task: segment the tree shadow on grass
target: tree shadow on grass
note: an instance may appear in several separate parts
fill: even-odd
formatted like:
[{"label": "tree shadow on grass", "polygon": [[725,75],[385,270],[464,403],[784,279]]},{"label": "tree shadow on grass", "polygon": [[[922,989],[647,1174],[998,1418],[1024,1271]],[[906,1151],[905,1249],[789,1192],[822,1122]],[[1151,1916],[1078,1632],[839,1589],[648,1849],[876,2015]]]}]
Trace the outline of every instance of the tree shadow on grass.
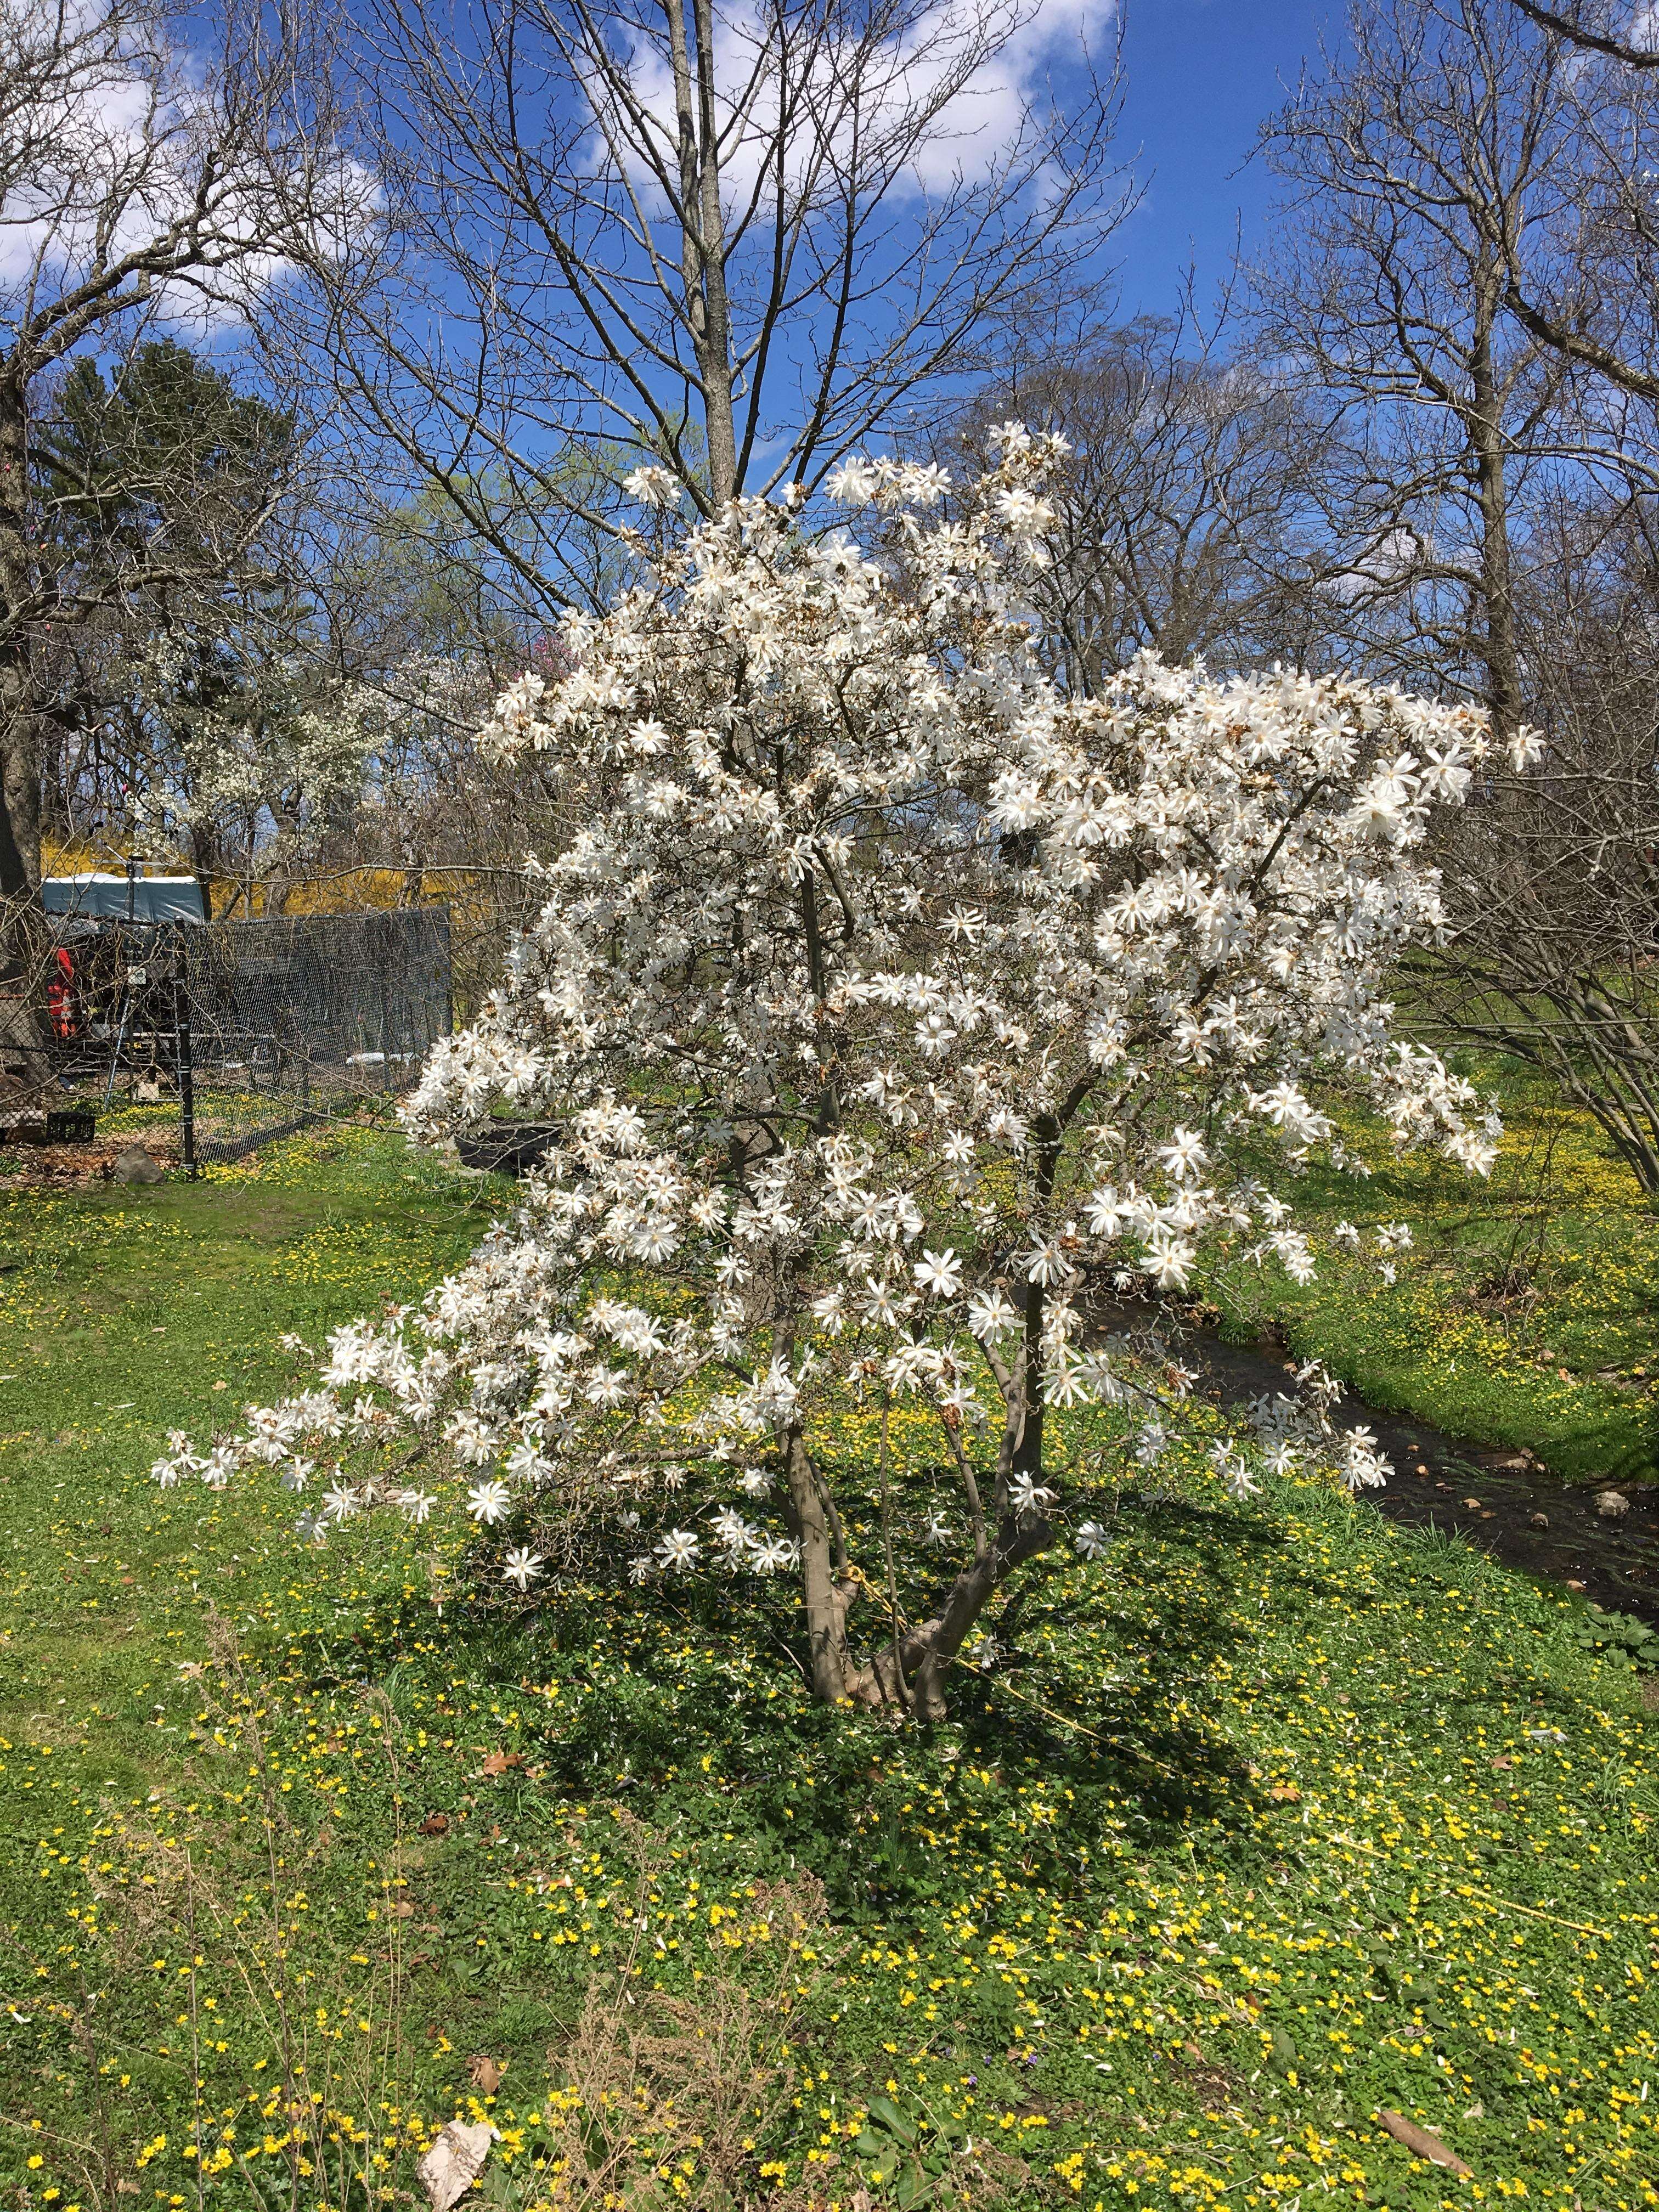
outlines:
[{"label": "tree shadow on grass", "polygon": [[[490,1781],[490,1804],[531,1831],[570,1802],[618,1802],[686,1841],[738,1842],[756,1869],[781,1875],[805,1865],[823,1880],[834,1910],[896,1911],[1006,1870],[1062,1894],[1082,1881],[1079,1853],[1142,1853],[1208,1837],[1211,1848],[1244,1849],[1264,1803],[1223,1684],[1237,1685],[1249,1638],[1239,1591],[1270,1574],[1277,1589],[1323,1601],[1338,1591],[1270,1517],[1131,1498],[1119,1507],[1109,1560],[1082,1583],[1069,1555],[1056,1554],[986,1626],[1009,1647],[989,1673],[957,1668],[948,1723],[929,1729],[902,1716],[823,1709],[807,1695],[793,1594],[768,1585],[734,1602],[731,1586],[707,1579],[617,1589],[566,1589],[526,1607],[479,1597],[457,1604],[434,1641],[429,1611],[409,1605],[359,1630],[349,1646],[315,1644],[299,1657],[313,1680],[375,1681],[397,1706],[430,1698],[460,1677],[484,1711],[510,1692],[523,1712],[514,1742],[525,1762]],[[428,1796],[475,1787],[459,1771],[425,1784]]]}]

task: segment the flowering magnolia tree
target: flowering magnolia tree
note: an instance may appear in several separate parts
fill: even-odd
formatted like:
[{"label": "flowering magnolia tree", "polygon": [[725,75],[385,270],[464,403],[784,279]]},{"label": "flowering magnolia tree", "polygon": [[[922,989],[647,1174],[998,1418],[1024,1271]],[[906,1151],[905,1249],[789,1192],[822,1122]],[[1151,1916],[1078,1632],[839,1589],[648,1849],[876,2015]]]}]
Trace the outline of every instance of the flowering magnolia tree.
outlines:
[{"label": "flowering magnolia tree", "polygon": [[[574,672],[552,687],[526,678],[498,704],[491,745],[542,751],[594,799],[586,827],[545,869],[547,902],[481,1020],[435,1052],[406,1113],[415,1135],[441,1140],[497,1108],[553,1118],[560,1133],[514,1217],[416,1312],[339,1331],[317,1389],[251,1416],[246,1433],[201,1460],[180,1443],[160,1476],[263,1464],[327,1489],[307,1530],[384,1501],[425,1515],[412,1466],[458,1468],[497,1570],[521,1588],[625,1548],[635,1580],[699,1571],[797,1576],[816,1694],[941,1713],[946,1678],[997,1588],[1073,1520],[1053,1466],[1053,1413],[1142,1390],[1132,1364],[1088,1335],[1079,1294],[1090,1271],[1159,1297],[1180,1294],[1215,1239],[1307,1275],[1310,1249],[1279,1194],[1223,1170],[1230,1154],[1343,1157],[1327,1111],[1337,1094],[1367,1099],[1398,1133],[1484,1172],[1493,1129],[1437,1058],[1393,1039],[1381,980],[1402,948],[1437,928],[1437,880],[1419,855],[1431,806],[1459,800],[1488,742],[1476,713],[1291,673],[1220,684],[1141,659],[1101,698],[1067,696],[1043,672],[1018,610],[1047,521],[1042,486],[1060,448],[1009,425],[996,467],[945,520],[939,472],[883,462],[844,468],[836,493],[868,518],[862,540],[810,533],[792,506],[746,500],[686,535],[659,516],[639,541],[652,580],[567,632]],[[921,1421],[936,1437],[926,1482],[891,1445]],[[1362,1434],[1331,1446],[1350,1481],[1377,1475]],[[1215,1467],[1236,1494],[1252,1486],[1249,1455],[1223,1449]],[[1069,1534],[1086,1557],[1102,1540],[1087,1521]],[[660,490],[649,470],[631,481],[647,507]],[[848,1426],[869,1448],[848,1473]]]}]

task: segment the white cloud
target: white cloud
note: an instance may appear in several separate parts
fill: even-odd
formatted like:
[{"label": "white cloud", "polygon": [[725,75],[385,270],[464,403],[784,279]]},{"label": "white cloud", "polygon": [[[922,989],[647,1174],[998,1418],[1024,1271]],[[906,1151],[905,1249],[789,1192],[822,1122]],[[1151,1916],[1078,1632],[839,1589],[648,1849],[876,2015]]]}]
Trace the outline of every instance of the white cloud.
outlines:
[{"label": "white cloud", "polygon": [[[915,8],[885,40],[861,48],[852,37],[806,48],[803,40],[781,53],[775,17],[740,3],[718,12],[716,71],[720,128],[727,143],[721,169],[729,198],[740,199],[762,170],[775,131],[781,88],[816,124],[828,118],[832,161],[851,161],[855,137],[862,167],[890,168],[913,192],[935,194],[991,174],[1018,145],[1030,108],[1042,103],[1049,77],[1074,65],[1110,33],[1115,0],[939,0]],[[641,40],[629,56],[630,82],[671,173],[676,136],[673,82],[667,52]],[[805,167],[819,155],[817,129],[800,125],[792,134],[787,170],[797,190],[808,182]]]},{"label": "white cloud", "polygon": [[[270,174],[283,156],[279,134],[270,127],[228,130],[213,79],[198,57],[168,37],[159,20],[114,0],[0,0],[0,76],[11,88],[0,106],[0,294],[26,287],[45,272],[61,288],[161,240],[201,196],[215,264],[211,276],[158,287],[148,306],[167,319],[209,325],[240,311],[280,280],[290,264],[272,249]],[[374,201],[373,179],[343,158],[327,168],[310,194],[316,235],[358,222]],[[305,157],[295,141],[290,169]]]}]

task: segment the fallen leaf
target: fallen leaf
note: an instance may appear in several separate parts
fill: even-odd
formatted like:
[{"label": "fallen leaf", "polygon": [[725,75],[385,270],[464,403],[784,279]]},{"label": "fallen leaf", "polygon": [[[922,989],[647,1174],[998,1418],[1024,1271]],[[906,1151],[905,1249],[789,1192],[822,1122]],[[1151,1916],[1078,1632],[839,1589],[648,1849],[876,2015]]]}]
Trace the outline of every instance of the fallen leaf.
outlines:
[{"label": "fallen leaf", "polygon": [[1474,2170],[1436,2136],[1394,2111],[1382,2107],[1376,2116],[1385,2131],[1416,2156],[1463,2176],[1471,2176]]},{"label": "fallen leaf", "polygon": [[1482,1503],[1480,1499],[1474,1498],[1465,1498],[1462,1502],[1465,1509],[1478,1510]]},{"label": "fallen leaf", "polygon": [[486,2124],[468,2124],[453,2120],[447,2124],[416,2166],[416,2177],[426,2191],[433,2212],[448,2212],[472,2185],[485,2165],[495,2131]]},{"label": "fallen leaf", "polygon": [[483,1761],[481,1771],[484,1776],[497,1777],[514,1768],[522,1768],[526,1764],[522,1755],[517,1753],[508,1753],[497,1750],[489,1753]]},{"label": "fallen leaf", "polygon": [[1267,1793],[1272,1800],[1278,1802],[1295,1802],[1300,1799],[1300,1791],[1297,1786],[1288,1784],[1275,1784]]},{"label": "fallen leaf", "polygon": [[406,1900],[398,1900],[390,1907],[392,1916],[399,1919],[408,1919],[414,1916],[415,1907]]},{"label": "fallen leaf", "polygon": [[206,1672],[204,1662],[188,1661],[178,1663],[178,1672],[181,1679],[186,1680],[202,1680]]},{"label": "fallen leaf", "polygon": [[1490,1762],[1492,1771],[1503,1771],[1511,1768],[1516,1762],[1510,1756],[1499,1756]]},{"label": "fallen leaf", "polygon": [[474,2054],[468,2062],[468,2075],[471,2083],[485,2095],[494,2095],[499,2088],[505,2072],[504,2064],[484,2054]]},{"label": "fallen leaf", "polygon": [[441,1836],[447,1833],[450,1826],[450,1822],[447,1816],[439,1813],[434,1813],[427,1816],[419,1826],[418,1833],[428,1836]]}]

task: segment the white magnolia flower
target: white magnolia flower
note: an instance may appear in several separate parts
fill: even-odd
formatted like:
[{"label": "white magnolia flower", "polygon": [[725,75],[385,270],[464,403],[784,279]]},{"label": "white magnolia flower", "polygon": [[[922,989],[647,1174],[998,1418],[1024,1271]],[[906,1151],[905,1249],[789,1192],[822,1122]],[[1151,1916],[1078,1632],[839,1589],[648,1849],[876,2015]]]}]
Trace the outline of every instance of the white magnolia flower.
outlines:
[{"label": "white magnolia flower", "polygon": [[1051,1286],[1063,1281],[1070,1272],[1060,1242],[1055,1238],[1037,1237],[1022,1257],[1026,1279],[1033,1285]]},{"label": "white magnolia flower", "polygon": [[1089,1519],[1079,1525],[1074,1535],[1074,1547],[1080,1557],[1086,1560],[1093,1561],[1105,1556],[1109,1547],[1108,1534],[1102,1523]]},{"label": "white magnolia flower", "polygon": [[1167,1174],[1176,1181],[1185,1181],[1197,1175],[1207,1163],[1209,1155],[1200,1133],[1177,1125],[1168,1143],[1158,1149],[1157,1158]]},{"label": "white magnolia flower", "polygon": [[1161,1419],[1152,1419],[1144,1423],[1138,1432],[1134,1454],[1137,1463],[1146,1468],[1155,1467],[1163,1456],[1170,1443],[1170,1431]]},{"label": "white magnolia flower", "polygon": [[466,1499],[466,1511],[474,1519],[485,1525],[495,1525],[506,1518],[511,1509],[511,1494],[506,1484],[497,1480],[489,1480],[475,1485],[468,1490]]},{"label": "white magnolia flower", "polygon": [[522,1592],[526,1591],[531,1581],[540,1577],[545,1565],[543,1558],[527,1547],[512,1548],[507,1553],[502,1571],[503,1580],[512,1583]]},{"label": "white magnolia flower", "polygon": [[699,1552],[699,1540],[693,1532],[679,1529],[668,1531],[656,1546],[656,1553],[665,1570],[687,1570],[694,1565]]},{"label": "white magnolia flower", "polygon": [[1237,1501],[1242,1502],[1257,1492],[1260,1487],[1246,1463],[1225,1439],[1218,1441],[1211,1446],[1209,1455],[1212,1464],[1228,1494]]},{"label": "white magnolia flower", "polygon": [[963,1263],[953,1250],[948,1248],[942,1251],[924,1250],[921,1261],[915,1264],[912,1273],[920,1288],[942,1298],[954,1297],[961,1288]]},{"label": "white magnolia flower", "polygon": [[1009,1503],[1016,1516],[1022,1518],[1054,1502],[1055,1492],[1040,1484],[1028,1470],[1016,1470],[1009,1480],[1008,1489]]},{"label": "white magnolia flower", "polygon": [[681,489],[678,480],[667,470],[657,464],[645,464],[635,469],[622,480],[622,489],[632,499],[643,506],[659,510],[670,509],[678,504]]},{"label": "white magnolia flower", "polygon": [[971,1333],[982,1342],[995,1343],[1020,1326],[1021,1317],[1018,1310],[1001,1290],[975,1293],[969,1302],[968,1323]]}]

